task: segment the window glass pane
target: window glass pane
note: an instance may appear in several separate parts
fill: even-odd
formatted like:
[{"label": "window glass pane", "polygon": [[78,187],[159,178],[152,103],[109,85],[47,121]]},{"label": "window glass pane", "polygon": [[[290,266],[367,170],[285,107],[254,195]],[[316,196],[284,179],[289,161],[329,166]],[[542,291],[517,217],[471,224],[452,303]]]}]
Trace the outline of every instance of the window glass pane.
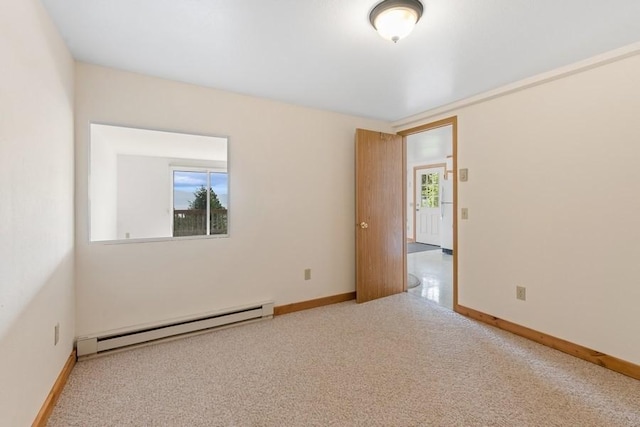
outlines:
[{"label": "window glass pane", "polygon": [[420,194],[421,198],[420,205],[422,207],[427,207],[427,175],[425,174],[421,174],[421,189]]},{"label": "window glass pane", "polygon": [[421,206],[429,208],[439,208],[439,173],[435,172],[436,173],[422,174],[421,179]]},{"label": "window glass pane", "polygon": [[207,235],[207,210],[206,206],[207,198],[207,172],[174,171],[173,176],[173,198],[174,202],[173,211],[173,237],[201,235]]},{"label": "window glass pane", "polygon": [[226,173],[212,172],[209,174],[210,178],[210,204],[211,208],[210,213],[210,234],[227,234],[227,217],[228,213],[227,209],[228,205],[228,176]]},{"label": "window glass pane", "polygon": [[428,175],[428,183],[427,187],[428,197],[428,208],[439,208],[439,173],[432,173]]}]

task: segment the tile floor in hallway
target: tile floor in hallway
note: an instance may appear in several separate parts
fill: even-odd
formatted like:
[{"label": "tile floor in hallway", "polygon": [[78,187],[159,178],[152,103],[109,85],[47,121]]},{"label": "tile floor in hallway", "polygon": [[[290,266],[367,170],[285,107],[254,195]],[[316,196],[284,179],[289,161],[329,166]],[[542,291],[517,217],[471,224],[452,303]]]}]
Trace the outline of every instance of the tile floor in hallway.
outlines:
[{"label": "tile floor in hallway", "polygon": [[412,274],[420,279],[420,285],[416,287],[407,289],[409,293],[423,297],[451,310],[453,309],[453,257],[438,250],[432,250],[409,254],[407,256],[407,267],[408,273]]}]

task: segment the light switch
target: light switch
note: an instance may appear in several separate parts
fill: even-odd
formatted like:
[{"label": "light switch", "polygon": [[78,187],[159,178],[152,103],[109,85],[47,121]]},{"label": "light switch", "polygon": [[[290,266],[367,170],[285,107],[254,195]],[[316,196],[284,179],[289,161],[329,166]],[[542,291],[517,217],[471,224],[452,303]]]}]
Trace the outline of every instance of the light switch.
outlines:
[{"label": "light switch", "polygon": [[465,182],[468,181],[468,169],[466,168],[462,169],[460,169],[459,174],[459,178],[461,182]]},{"label": "light switch", "polygon": [[461,219],[464,220],[468,220],[468,208],[461,208]]}]

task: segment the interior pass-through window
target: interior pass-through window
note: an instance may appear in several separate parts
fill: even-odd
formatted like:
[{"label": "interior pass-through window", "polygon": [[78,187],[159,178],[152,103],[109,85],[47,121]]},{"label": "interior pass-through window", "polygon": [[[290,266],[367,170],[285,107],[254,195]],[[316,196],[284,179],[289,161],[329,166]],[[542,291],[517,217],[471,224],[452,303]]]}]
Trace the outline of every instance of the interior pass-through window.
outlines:
[{"label": "interior pass-through window", "polygon": [[138,241],[148,239],[165,239],[203,237],[227,237],[229,228],[229,188],[228,141],[226,137],[196,135],[98,124],[91,124],[90,168],[89,183],[90,241]]}]

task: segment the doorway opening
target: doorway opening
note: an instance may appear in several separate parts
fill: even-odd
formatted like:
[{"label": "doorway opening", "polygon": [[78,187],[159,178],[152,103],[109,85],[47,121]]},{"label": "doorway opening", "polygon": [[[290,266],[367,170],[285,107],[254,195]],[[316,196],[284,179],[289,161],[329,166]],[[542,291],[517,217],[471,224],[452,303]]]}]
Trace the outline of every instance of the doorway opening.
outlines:
[{"label": "doorway opening", "polygon": [[457,304],[457,255],[455,246],[457,241],[456,199],[457,189],[456,175],[457,121],[454,117],[399,133],[405,136],[406,168],[406,184],[407,286],[407,291],[434,302],[453,311]]}]

